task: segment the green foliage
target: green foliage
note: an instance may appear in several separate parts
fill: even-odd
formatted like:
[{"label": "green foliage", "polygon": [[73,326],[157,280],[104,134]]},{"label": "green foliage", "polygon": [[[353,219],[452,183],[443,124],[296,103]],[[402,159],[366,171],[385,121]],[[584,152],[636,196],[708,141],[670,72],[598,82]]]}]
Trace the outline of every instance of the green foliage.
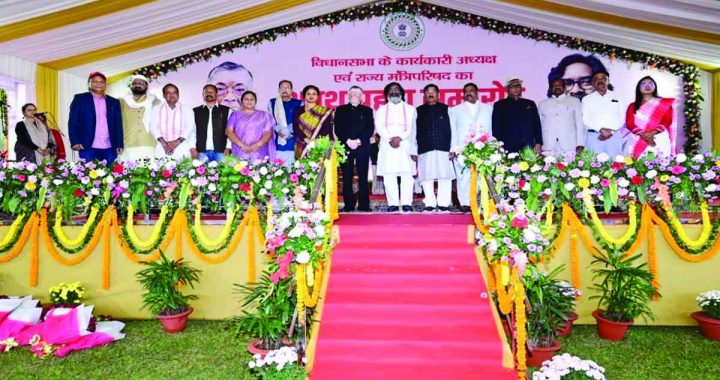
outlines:
[{"label": "green foliage", "polygon": [[[278,349],[283,345],[282,341],[292,323],[296,308],[296,296],[291,285],[293,277],[283,280],[275,284],[271,281],[269,272],[265,271],[258,282],[245,284],[234,284],[235,292],[241,296],[243,309],[242,315],[234,317],[229,321],[229,325],[237,337],[251,336],[262,340],[263,349]],[[299,335],[299,329],[296,328],[294,334],[289,338],[294,340]]]},{"label": "green foliage", "polygon": [[560,281],[554,277],[562,270],[563,266],[559,266],[547,274],[536,272],[531,275],[522,277],[525,283],[527,300],[529,304],[527,320],[528,341],[535,347],[549,347],[553,345],[552,341],[558,338],[557,332],[560,325],[566,323],[569,313],[574,309],[574,300],[563,293],[563,288]]},{"label": "green foliage", "polygon": [[148,309],[152,315],[169,315],[180,314],[189,308],[189,301],[198,298],[194,295],[186,295],[181,292],[180,288],[184,286],[194,288],[194,284],[198,282],[201,271],[190,266],[184,259],[170,260],[161,249],[161,257],[159,261],[142,263],[147,267],[136,273],[137,280],[144,287],[143,300],[143,307]]},{"label": "green foliage", "polygon": [[302,380],[306,379],[308,374],[305,367],[297,365],[288,365],[279,370],[273,365],[253,369],[250,371],[257,379],[264,380]]},{"label": "green foliage", "polygon": [[646,268],[647,263],[635,265],[636,261],[641,258],[643,254],[638,254],[629,258],[616,249],[604,256],[598,257],[593,261],[593,265],[601,266],[593,270],[595,274],[594,279],[600,279],[591,289],[596,290],[599,294],[589,298],[598,300],[598,308],[601,309],[604,317],[613,321],[624,322],[630,322],[641,316],[645,321],[649,318],[654,320],[654,316],[648,305],[655,292],[652,284],[653,274]]}]

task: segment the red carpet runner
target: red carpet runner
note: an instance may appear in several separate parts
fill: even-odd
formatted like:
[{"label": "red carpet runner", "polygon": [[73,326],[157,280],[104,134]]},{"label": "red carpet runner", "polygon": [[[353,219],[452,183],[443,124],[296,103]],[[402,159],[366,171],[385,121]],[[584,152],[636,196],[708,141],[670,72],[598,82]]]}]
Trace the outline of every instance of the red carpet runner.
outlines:
[{"label": "red carpet runner", "polygon": [[467,243],[467,226],[473,222],[468,215],[402,215],[372,214],[368,215],[342,215],[340,223],[340,243],[335,249],[311,380],[401,379],[513,379],[515,374],[501,366],[502,346],[492,316],[488,298],[482,296],[486,290],[472,246]]}]

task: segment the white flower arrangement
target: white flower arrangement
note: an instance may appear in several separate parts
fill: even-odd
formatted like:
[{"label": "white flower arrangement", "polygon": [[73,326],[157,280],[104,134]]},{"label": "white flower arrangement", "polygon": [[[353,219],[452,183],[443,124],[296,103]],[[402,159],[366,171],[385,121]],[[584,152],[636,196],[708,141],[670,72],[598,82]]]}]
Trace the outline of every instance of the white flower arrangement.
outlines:
[{"label": "white flower arrangement", "polygon": [[704,314],[711,318],[720,319],[720,290],[711,290],[699,294],[696,299]]},{"label": "white flower arrangement", "polygon": [[[298,356],[296,348],[286,346],[279,349],[269,351],[264,357],[259,354],[255,354],[252,359],[248,364],[248,368],[260,378],[276,378],[271,374],[279,374],[280,372],[291,371],[294,375],[290,378],[304,378],[304,369],[298,363]],[[302,358],[302,363],[306,363],[306,358]]]},{"label": "white flower arrangement", "polygon": [[605,380],[605,369],[591,360],[585,360],[567,353],[554,356],[551,360],[543,362],[543,365],[540,370],[533,373],[532,380],[560,380],[566,378],[580,379],[584,377],[588,379],[601,380]]}]

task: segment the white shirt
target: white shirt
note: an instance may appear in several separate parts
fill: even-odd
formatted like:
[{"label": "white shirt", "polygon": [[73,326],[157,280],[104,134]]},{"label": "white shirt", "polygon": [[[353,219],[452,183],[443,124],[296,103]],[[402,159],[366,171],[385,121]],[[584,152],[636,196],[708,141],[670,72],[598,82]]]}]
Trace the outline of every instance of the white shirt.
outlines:
[{"label": "white shirt", "polygon": [[[389,103],[380,107],[376,113],[375,118],[375,123],[376,131],[380,136],[377,170],[377,174],[382,176],[391,175],[413,174],[416,167],[410,156],[417,155],[416,128],[416,109],[403,101],[397,104]],[[390,143],[393,137],[398,137],[402,140],[398,148],[391,148]]]},{"label": "white shirt", "polygon": [[[203,105],[209,109],[207,131],[206,144],[205,146],[208,151],[214,150],[213,134],[212,115],[213,111],[218,109],[217,103],[210,107],[207,104]],[[226,141],[226,149],[231,149],[232,143],[229,138]],[[233,111],[228,111],[228,121],[232,112]]]},{"label": "white shirt", "polygon": [[465,141],[470,134],[492,133],[492,106],[476,101],[474,104],[466,101],[463,102],[449,109],[449,114],[451,126],[451,150],[455,151],[464,147]]},{"label": "white shirt", "polygon": [[585,96],[582,100],[582,108],[583,122],[588,131],[594,131],[598,132],[604,128],[616,131],[622,128],[625,123],[625,114],[627,106],[613,91],[607,90],[606,95],[600,95],[597,91]]},{"label": "white shirt", "polygon": [[585,142],[585,127],[583,123],[582,112],[582,107],[580,101],[575,97],[562,94],[558,97],[553,96],[543,100],[538,103],[538,109],[541,122],[544,150],[553,150],[558,143],[563,151],[573,151],[578,146],[584,146]]}]

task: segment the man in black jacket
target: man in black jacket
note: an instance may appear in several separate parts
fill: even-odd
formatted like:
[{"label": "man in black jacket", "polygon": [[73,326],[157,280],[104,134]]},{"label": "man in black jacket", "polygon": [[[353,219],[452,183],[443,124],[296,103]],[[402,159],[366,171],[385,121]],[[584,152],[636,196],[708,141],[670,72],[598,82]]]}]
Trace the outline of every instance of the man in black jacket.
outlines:
[{"label": "man in black jacket", "polygon": [[[363,90],[357,86],[353,86],[348,91],[349,104],[339,106],[335,111],[335,134],[338,141],[342,142],[347,151],[347,161],[341,165],[343,180],[343,195],[344,205],[343,212],[354,212],[357,203],[359,211],[369,212],[370,208],[368,184],[368,173],[370,153],[370,138],[374,131],[374,125],[373,110],[369,107],[362,105],[364,99]],[[358,196],[356,201],[353,190],[353,168],[357,168],[358,178]]]},{"label": "man in black jacket", "polygon": [[495,138],[504,143],[503,147],[509,152],[518,152],[527,147],[534,149],[537,153],[541,152],[543,143],[542,136],[542,130],[537,106],[532,100],[521,98],[522,92],[522,81],[517,77],[511,76],[506,82],[507,98],[497,101],[494,105],[492,116],[492,133]]},{"label": "man in black jacket", "polygon": [[225,132],[230,114],[230,108],[217,102],[217,88],[211,84],[206,84],[203,90],[204,105],[193,108],[196,128],[196,145],[191,151],[192,157],[205,161],[222,161],[225,154],[229,154],[230,144]]},{"label": "man in black jacket", "polygon": [[[429,84],[423,90],[425,103],[417,108],[417,127],[418,169],[418,176],[425,196],[423,201],[425,206],[425,211],[433,211],[437,208],[441,211],[448,211],[451,204],[451,194],[452,180],[456,178],[450,155],[452,132],[448,110],[448,105],[438,102],[439,88],[434,84]],[[435,192],[435,180],[438,184],[437,198]]]}]

